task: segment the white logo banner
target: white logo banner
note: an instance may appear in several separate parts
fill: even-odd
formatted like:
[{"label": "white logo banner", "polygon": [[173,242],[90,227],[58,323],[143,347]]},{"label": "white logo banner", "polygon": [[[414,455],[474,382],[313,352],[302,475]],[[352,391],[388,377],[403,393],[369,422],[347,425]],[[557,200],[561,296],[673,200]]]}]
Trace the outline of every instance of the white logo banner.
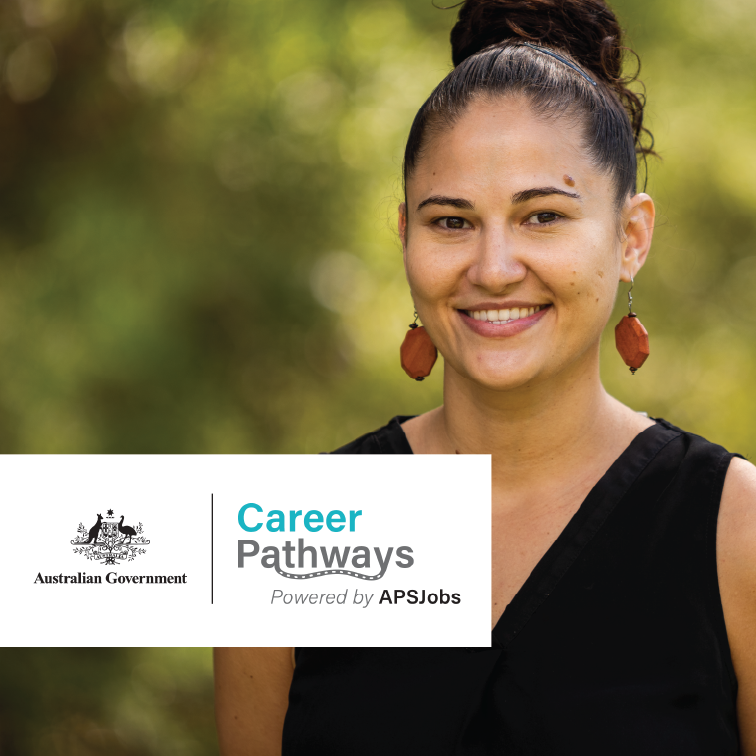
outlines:
[{"label": "white logo banner", "polygon": [[6,538],[0,553],[0,586],[6,609],[0,640],[6,646],[490,646],[491,466],[487,455],[0,455],[0,482]]}]

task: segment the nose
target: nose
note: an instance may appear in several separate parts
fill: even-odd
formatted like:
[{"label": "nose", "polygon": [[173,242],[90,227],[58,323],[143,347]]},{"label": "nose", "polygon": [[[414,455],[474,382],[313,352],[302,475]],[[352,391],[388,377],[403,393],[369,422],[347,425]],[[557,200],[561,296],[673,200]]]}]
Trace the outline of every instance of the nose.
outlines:
[{"label": "nose", "polygon": [[527,274],[527,268],[518,254],[516,241],[504,223],[485,227],[479,236],[474,259],[468,270],[467,277],[471,283],[492,293],[502,293],[511,285],[522,281]]}]

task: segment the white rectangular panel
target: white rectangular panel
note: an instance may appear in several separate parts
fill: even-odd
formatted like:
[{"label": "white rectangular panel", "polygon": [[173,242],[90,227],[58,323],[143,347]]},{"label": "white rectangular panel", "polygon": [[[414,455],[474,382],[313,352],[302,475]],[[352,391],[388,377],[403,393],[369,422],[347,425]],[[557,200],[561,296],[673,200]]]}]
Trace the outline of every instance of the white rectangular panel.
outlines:
[{"label": "white rectangular panel", "polygon": [[490,646],[490,533],[491,481],[490,455],[1,455],[0,492],[3,502],[4,546],[0,553],[0,586],[6,609],[0,640],[6,646]]}]

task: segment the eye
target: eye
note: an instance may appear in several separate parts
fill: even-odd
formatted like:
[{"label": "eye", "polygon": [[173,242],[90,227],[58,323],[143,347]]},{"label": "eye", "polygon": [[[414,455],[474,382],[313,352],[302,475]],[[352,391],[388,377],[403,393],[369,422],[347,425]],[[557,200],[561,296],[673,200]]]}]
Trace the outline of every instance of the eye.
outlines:
[{"label": "eye", "polygon": [[560,217],[557,213],[551,212],[542,212],[528,217],[527,222],[536,225],[546,225],[552,223]]},{"label": "eye", "polygon": [[463,218],[459,217],[450,216],[448,217],[441,218],[434,222],[443,228],[455,230],[466,228],[470,228],[471,224]]}]

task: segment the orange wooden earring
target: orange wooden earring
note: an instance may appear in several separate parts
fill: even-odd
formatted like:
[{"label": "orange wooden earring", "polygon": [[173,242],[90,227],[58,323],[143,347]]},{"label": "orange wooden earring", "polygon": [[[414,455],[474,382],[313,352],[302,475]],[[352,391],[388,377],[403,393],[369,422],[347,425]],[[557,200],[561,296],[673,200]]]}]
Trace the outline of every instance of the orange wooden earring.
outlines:
[{"label": "orange wooden earring", "polygon": [[415,322],[410,325],[400,349],[401,365],[408,376],[418,381],[422,380],[429,375],[437,359],[437,350],[424,326],[417,326],[418,315],[415,310]]},{"label": "orange wooden earring", "polygon": [[617,348],[621,356],[633,375],[644,363],[650,354],[648,332],[639,320],[637,316],[632,310],[632,297],[631,293],[634,282],[631,276],[631,286],[628,292],[628,306],[629,314],[623,317],[615,328],[615,339]]}]

